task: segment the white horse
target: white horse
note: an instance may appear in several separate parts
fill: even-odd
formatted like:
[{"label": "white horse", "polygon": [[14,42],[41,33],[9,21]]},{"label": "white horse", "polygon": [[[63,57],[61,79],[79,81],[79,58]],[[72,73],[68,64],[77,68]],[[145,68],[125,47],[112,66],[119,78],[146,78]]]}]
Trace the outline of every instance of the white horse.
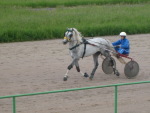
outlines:
[{"label": "white horse", "polygon": [[[64,37],[63,44],[67,44],[67,42],[69,42],[69,46],[70,54],[73,59],[72,63],[69,65],[66,73],[64,77],[64,81],[66,81],[68,77],[68,73],[71,68],[75,65],[78,72],[80,72],[84,77],[88,77],[91,79],[93,78],[96,70],[99,64],[98,63],[98,57],[100,54],[106,57],[112,58],[110,56],[110,52],[107,50],[115,51],[113,46],[111,42],[108,40],[101,38],[95,38],[86,40],[82,38],[81,34],[76,30],[78,29],[72,28],[68,28],[64,35]],[[90,76],[91,77],[89,77],[87,73],[82,73],[84,72],[80,71],[79,65],[78,63],[79,59],[84,57],[91,56],[89,55],[93,55],[94,65],[94,67]],[[114,66],[115,74],[119,76],[119,72],[116,70],[116,66]],[[118,73],[115,73],[116,72]]]}]

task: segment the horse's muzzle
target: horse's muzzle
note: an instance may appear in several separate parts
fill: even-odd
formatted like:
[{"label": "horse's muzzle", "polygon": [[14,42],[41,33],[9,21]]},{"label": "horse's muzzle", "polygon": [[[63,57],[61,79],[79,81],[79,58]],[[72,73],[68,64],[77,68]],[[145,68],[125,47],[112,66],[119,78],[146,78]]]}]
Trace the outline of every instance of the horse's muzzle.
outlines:
[{"label": "horse's muzzle", "polygon": [[62,41],[64,45],[67,44],[68,40],[65,39]]}]

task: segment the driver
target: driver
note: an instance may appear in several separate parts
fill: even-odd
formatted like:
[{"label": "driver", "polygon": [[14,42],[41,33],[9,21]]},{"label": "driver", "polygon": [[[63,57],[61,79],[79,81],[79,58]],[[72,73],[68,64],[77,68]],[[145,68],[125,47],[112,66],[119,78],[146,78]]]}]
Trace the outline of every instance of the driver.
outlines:
[{"label": "driver", "polygon": [[117,41],[112,43],[112,45],[113,45],[115,50],[119,53],[125,55],[129,55],[130,51],[130,45],[129,40],[125,37],[127,36],[125,32],[121,32],[120,35],[121,37],[122,38]]}]

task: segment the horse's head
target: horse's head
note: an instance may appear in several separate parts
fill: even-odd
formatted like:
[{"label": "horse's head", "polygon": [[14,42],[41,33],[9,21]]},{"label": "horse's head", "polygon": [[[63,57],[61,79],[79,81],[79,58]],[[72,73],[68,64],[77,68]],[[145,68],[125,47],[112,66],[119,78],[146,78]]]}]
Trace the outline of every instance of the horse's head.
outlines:
[{"label": "horse's head", "polygon": [[64,37],[63,44],[67,44],[67,42],[69,42],[73,40],[72,37],[73,37],[73,33],[74,29],[72,28],[68,28],[66,32],[64,33]]}]

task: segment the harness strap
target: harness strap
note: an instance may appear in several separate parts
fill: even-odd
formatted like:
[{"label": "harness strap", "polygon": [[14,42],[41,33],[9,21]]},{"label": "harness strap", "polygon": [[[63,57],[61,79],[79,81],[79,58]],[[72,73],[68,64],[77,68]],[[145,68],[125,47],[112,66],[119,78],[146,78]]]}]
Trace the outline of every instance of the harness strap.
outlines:
[{"label": "harness strap", "polygon": [[74,49],[80,45],[82,44],[76,44],[76,45],[70,48],[69,49],[69,50],[73,50]]},{"label": "harness strap", "polygon": [[84,51],[82,56],[82,60],[84,56],[86,51],[86,44],[88,43],[84,43]]},{"label": "harness strap", "polygon": [[89,43],[88,44],[93,46],[97,46],[97,45]]},{"label": "harness strap", "polygon": [[[79,43],[81,44],[77,44],[71,48],[69,48],[69,50],[73,50],[74,49],[82,44],[83,44],[83,43]],[[84,51],[82,57],[83,58],[85,54],[86,48],[86,44],[88,43],[84,43],[84,49]]]},{"label": "harness strap", "polygon": [[70,48],[69,49],[69,50],[73,50],[74,49],[82,44],[84,44],[84,51],[82,57],[82,59],[85,55],[86,51],[86,45],[88,44],[92,46],[97,46],[97,45],[89,43],[86,39],[83,39],[83,43],[77,44],[74,46]]}]

